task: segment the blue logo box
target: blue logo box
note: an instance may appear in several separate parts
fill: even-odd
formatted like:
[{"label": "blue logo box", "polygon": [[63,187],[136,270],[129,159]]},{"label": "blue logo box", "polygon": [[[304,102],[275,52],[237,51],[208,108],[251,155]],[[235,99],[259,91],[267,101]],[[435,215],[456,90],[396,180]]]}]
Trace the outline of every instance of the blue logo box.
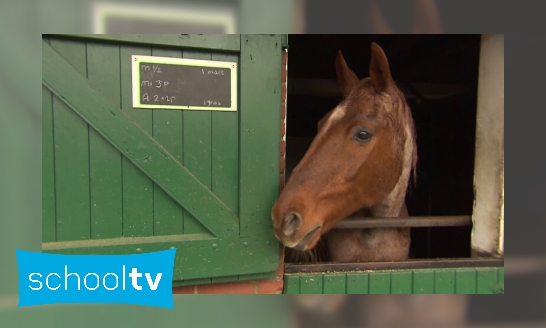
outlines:
[{"label": "blue logo box", "polygon": [[176,249],[142,254],[126,255],[69,255],[51,254],[16,250],[19,274],[19,307],[26,306],[61,303],[120,303],[169,308],[174,308],[172,290],[172,280],[174,261]]}]

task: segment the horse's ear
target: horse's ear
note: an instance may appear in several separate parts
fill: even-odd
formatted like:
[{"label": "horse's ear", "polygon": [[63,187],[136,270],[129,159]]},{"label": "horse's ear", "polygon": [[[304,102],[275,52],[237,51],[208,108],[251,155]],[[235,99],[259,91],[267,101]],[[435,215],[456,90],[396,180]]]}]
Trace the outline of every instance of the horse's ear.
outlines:
[{"label": "horse's ear", "polygon": [[355,73],[348,67],[345,61],[341,51],[339,50],[336,57],[335,66],[338,83],[344,95],[347,96],[350,92],[352,88],[359,80]]},{"label": "horse's ear", "polygon": [[373,83],[375,87],[378,92],[382,92],[386,91],[393,82],[391,75],[388,61],[386,56],[384,52],[380,46],[373,42],[372,41],[371,49],[370,74]]}]

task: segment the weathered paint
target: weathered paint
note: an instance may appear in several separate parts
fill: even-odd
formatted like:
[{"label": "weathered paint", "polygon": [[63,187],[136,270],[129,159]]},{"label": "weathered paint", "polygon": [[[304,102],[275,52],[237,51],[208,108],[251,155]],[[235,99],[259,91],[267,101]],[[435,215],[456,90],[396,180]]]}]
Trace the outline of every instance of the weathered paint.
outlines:
[{"label": "weathered paint", "polygon": [[500,35],[483,35],[481,44],[478,89],[475,168],[474,173],[475,199],[473,215],[472,248],[474,252],[494,255],[503,255],[504,221],[503,212],[504,198],[503,185],[504,165],[504,35]]}]

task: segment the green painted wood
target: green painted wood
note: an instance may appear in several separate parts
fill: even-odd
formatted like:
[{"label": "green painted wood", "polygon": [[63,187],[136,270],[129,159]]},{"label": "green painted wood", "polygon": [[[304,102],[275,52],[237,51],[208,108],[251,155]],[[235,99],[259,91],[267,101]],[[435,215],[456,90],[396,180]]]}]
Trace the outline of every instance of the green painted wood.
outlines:
[{"label": "green painted wood", "polygon": [[496,292],[498,288],[498,277],[497,268],[477,268],[477,279],[476,294],[492,294]]},{"label": "green painted wood", "polygon": [[[153,138],[161,144],[179,163],[183,163],[183,132],[182,134],[183,122],[182,111],[177,110],[159,109],[153,109]],[[184,209],[171,197],[161,188],[154,186],[154,235],[171,235],[184,233],[183,213]],[[152,48],[152,56],[182,58],[182,51],[178,49],[164,49]],[[206,229],[202,231],[206,233]]]},{"label": "green painted wood", "polygon": [[346,294],[346,284],[347,286],[346,278],[347,278],[345,274],[326,274],[323,279],[324,285],[324,294]]},{"label": "green painted wood", "polygon": [[[92,127],[89,132],[89,147],[91,202],[91,238],[96,239],[121,237],[123,233],[122,194],[122,157],[120,152]],[[120,106],[120,75],[119,46],[111,44],[100,44],[89,41],[86,46],[87,54],[87,73],[89,82],[93,84],[114,104],[118,107]]]},{"label": "green painted wood", "polygon": [[[237,243],[230,239],[224,239],[214,238],[208,235],[172,235],[166,236],[119,238],[96,240],[44,243],[42,247],[44,252],[62,254],[134,254],[140,252],[144,253],[165,250],[173,247],[177,248],[173,273],[173,280],[198,279],[270,272],[277,270],[279,266],[278,257],[278,247],[274,242],[275,236],[270,237],[269,245],[265,243],[263,237],[253,237],[241,238]],[[243,246],[245,241],[248,246]]]},{"label": "green painted wood", "polygon": [[56,237],[56,228],[55,189],[54,137],[53,124],[53,101],[51,92],[46,88],[42,86],[42,214],[43,218],[42,223],[42,242],[54,242]]},{"label": "green painted wood", "polygon": [[[277,272],[270,272],[261,274],[262,275],[262,279],[276,279],[277,277]],[[243,277],[244,279],[244,276],[240,276]]]},{"label": "green painted wood", "polygon": [[455,272],[451,269],[444,269],[440,270],[435,270],[435,294],[455,294]]},{"label": "green painted wood", "polygon": [[211,278],[211,282],[212,284],[223,283],[234,282],[239,281],[239,276],[237,275],[235,276],[229,276],[217,277]]},{"label": "green painted wood", "polygon": [[414,271],[413,276],[413,286],[412,290],[414,294],[434,294],[434,288],[435,280],[434,271],[426,271]]},{"label": "green painted wood", "polygon": [[200,279],[196,279],[180,280],[176,280],[172,282],[173,287],[191,286],[194,285],[202,285],[211,284],[212,282],[212,278],[204,278]]},{"label": "green painted wood", "polygon": [[[56,241],[90,239],[89,153],[88,124],[79,116],[75,113],[56,94],[53,98],[54,135],[55,145],[54,151],[55,161],[56,211]],[[80,76],[86,73],[86,57],[85,44],[71,41],[51,39],[51,47],[45,43],[49,52],[59,53],[58,57],[62,56],[65,65],[70,65],[71,71]],[[67,77],[55,72],[59,78],[66,79]],[[52,218],[45,218],[46,222]]]},{"label": "green painted wood", "polygon": [[[285,285],[290,282],[289,277],[299,276],[302,287],[298,290],[294,286],[285,288],[285,293],[305,294],[309,290],[317,291],[318,287],[309,282],[310,277],[315,281],[320,281],[321,277],[324,281],[323,293],[356,294],[504,294],[504,268],[477,268],[415,269],[398,270],[363,272],[355,272],[328,274],[330,273],[317,273],[285,274]],[[345,286],[341,281],[346,281],[346,290],[341,292]],[[304,287],[304,280],[307,287]]]},{"label": "green painted wood", "polygon": [[[177,263],[180,283],[204,283],[274,277],[278,266],[278,242],[268,239],[271,231],[266,228],[254,230],[252,239],[230,234],[239,230],[237,214],[241,203],[239,196],[240,137],[239,122],[242,106],[235,112],[222,112],[208,113],[208,135],[203,134],[204,146],[197,145],[193,148],[207,155],[209,159],[199,161],[200,167],[195,166],[194,172],[188,172],[181,162],[185,161],[184,136],[185,131],[184,116],[188,111],[177,111],[180,115],[179,128],[164,129],[168,120],[155,115],[153,110],[137,110],[131,107],[131,78],[130,61],[124,60],[134,54],[152,55],[151,48],[126,44],[105,43],[87,40],[87,50],[84,42],[60,38],[58,44],[69,44],[61,56],[43,43],[43,84],[56,96],[53,102],[82,123],[78,128],[85,141],[64,139],[61,144],[66,141],[79,141],[79,152],[61,152],[62,156],[79,154],[78,161],[87,165],[83,178],[87,179],[86,197],[87,204],[74,213],[87,212],[87,221],[75,222],[73,229],[65,230],[59,225],[61,243],[44,243],[44,249],[54,252],[83,254],[136,252],[137,247],[144,252],[167,246],[159,241],[170,240],[184,250],[183,260]],[[154,183],[177,201],[176,205],[180,210],[184,204],[205,224],[185,239],[173,240],[183,235],[161,236],[168,239],[143,239],[162,232],[154,226],[153,211],[161,206],[153,193]],[[104,191],[116,191],[107,204],[118,219],[108,220],[103,211],[93,209],[97,194],[101,197],[103,193],[95,191],[95,187]],[[205,59],[239,61],[238,55],[226,53],[211,53],[207,50]],[[274,187],[278,189],[278,171],[263,168],[262,176],[273,177]],[[107,166],[115,160],[97,160],[114,153],[118,162],[115,168]],[[216,248],[207,247],[199,243],[200,239],[215,240]],[[83,63],[78,72],[61,57],[71,58],[77,65]],[[252,263],[253,257],[270,258],[270,263]],[[86,243],[73,244],[68,241],[91,238],[100,238]],[[169,56],[166,47],[152,53],[161,56]],[[202,52],[196,53],[183,49],[187,55],[201,58]],[[186,131],[194,139],[196,124]],[[235,252],[237,257],[252,257],[234,261],[230,252]],[[214,239],[210,234],[196,235],[208,231],[221,238]],[[63,233],[70,230],[72,237],[63,237]],[[81,228],[85,237],[75,237]],[[59,135],[74,137],[74,132]],[[280,113],[280,101],[274,110]],[[165,132],[165,138],[153,139]],[[166,132],[180,133],[180,139],[174,135]],[[109,147],[115,151],[101,153]],[[217,251],[224,246],[233,249]],[[268,209],[266,222],[270,224]],[[278,134],[273,141],[278,144]],[[89,213],[93,213],[93,225]],[[166,229],[166,233],[172,233],[172,229]],[[179,219],[180,228],[185,226]]]},{"label": "green painted wood", "polygon": [[[240,111],[233,112],[227,111],[213,111],[211,127],[212,133],[212,145],[211,149],[212,169],[212,174],[211,189],[235,214],[239,214],[239,115]],[[238,55],[232,54],[220,54],[212,53],[212,60],[217,61],[226,61],[239,63],[239,59]]]},{"label": "green painted wood", "polygon": [[282,34],[281,37],[282,46],[283,48],[287,48],[289,47],[288,40],[288,34]]},{"label": "green painted wood", "polygon": [[[183,124],[184,138],[184,166],[204,185],[210,190],[212,183],[212,158],[211,154],[212,150],[212,116],[211,111],[184,111],[184,120]],[[186,234],[195,233],[204,233],[205,229],[192,215],[186,215],[184,222],[184,230]],[[210,52],[202,52],[183,50],[183,57],[191,59],[211,60],[211,56]]]},{"label": "green painted wood", "polygon": [[301,294],[323,294],[323,275],[319,274],[315,274],[317,275],[304,275],[300,276],[300,290]]},{"label": "green painted wood", "polygon": [[268,273],[263,273],[249,274],[230,276],[214,277],[212,278],[196,279],[180,281],[174,281],[172,286],[179,286],[198,285],[216,283],[234,282],[254,280],[269,279],[273,279],[276,277],[275,272],[270,272]]},{"label": "green painted wood", "polygon": [[99,91],[52,49],[47,43],[42,43],[43,65],[42,79],[44,84],[57,95],[61,96],[68,105],[88,122],[137,166],[183,206],[185,202],[192,205],[186,207],[190,213],[196,217],[215,235],[226,235],[235,231],[236,225],[236,216],[214,195],[190,173],[170,154],[141,129]]},{"label": "green painted wood", "polygon": [[239,35],[226,35],[222,34],[218,35],[206,35],[170,34],[146,34],[142,35],[134,34],[117,35],[101,34],[82,34],[78,35],[68,34],[67,37],[81,39],[93,39],[103,41],[112,41],[124,43],[133,43],[159,46],[180,47],[188,48],[221,50],[238,52],[240,49],[240,39]]},{"label": "green painted wood", "polygon": [[391,294],[412,294],[412,290],[413,272],[391,272]]},{"label": "green painted wood", "polygon": [[273,231],[270,211],[278,195],[279,185],[279,167],[280,125],[274,122],[280,122],[281,88],[281,36],[259,35],[241,35],[240,83],[241,87],[240,118],[240,141],[241,145],[240,162],[241,167],[240,176],[240,193],[245,196],[240,198],[240,236],[246,236],[261,234],[269,234]]},{"label": "green painted wood", "polygon": [[499,268],[497,269],[498,277],[497,276],[498,283],[498,293],[503,294],[504,294],[504,268]]},{"label": "green painted wood", "polygon": [[391,274],[388,272],[378,272],[376,273],[370,274],[369,281],[369,294],[391,294]]},{"label": "green painted wood", "polygon": [[347,273],[347,294],[369,294],[369,274],[365,273]]},{"label": "green painted wood", "polygon": [[455,275],[455,294],[476,294],[476,269],[472,268],[467,269],[460,269],[456,270]]},{"label": "green painted wood", "polygon": [[286,294],[300,294],[300,277],[297,275],[285,275],[284,278],[284,288],[283,293]]},{"label": "green painted wood", "polygon": [[255,280],[259,280],[264,279],[264,274],[262,273],[257,273],[255,274],[239,275],[238,280],[239,281]]},{"label": "green painted wood", "polygon": [[[150,178],[130,161],[127,157],[123,156],[122,161],[123,187],[123,236],[132,237],[141,237],[152,236],[154,232],[153,215],[154,217],[154,183]],[[148,47],[140,47],[125,45],[120,46],[121,86],[121,108],[124,113],[148,135],[152,136],[152,112],[147,110],[134,109],[132,106],[132,86],[131,55],[151,55],[151,49]]]}]

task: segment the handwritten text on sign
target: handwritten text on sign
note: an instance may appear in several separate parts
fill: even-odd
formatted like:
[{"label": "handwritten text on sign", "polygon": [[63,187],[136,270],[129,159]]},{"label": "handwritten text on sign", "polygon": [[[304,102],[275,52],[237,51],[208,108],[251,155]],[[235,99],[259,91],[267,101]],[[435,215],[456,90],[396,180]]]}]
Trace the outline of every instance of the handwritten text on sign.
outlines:
[{"label": "handwritten text on sign", "polygon": [[[136,68],[138,73],[133,66],[133,107],[150,108],[236,110],[236,63],[156,57],[148,57],[140,56],[141,60]],[[139,79],[134,79],[136,74]],[[165,62],[153,62],[152,60]],[[135,82],[139,84],[134,86]]]}]

